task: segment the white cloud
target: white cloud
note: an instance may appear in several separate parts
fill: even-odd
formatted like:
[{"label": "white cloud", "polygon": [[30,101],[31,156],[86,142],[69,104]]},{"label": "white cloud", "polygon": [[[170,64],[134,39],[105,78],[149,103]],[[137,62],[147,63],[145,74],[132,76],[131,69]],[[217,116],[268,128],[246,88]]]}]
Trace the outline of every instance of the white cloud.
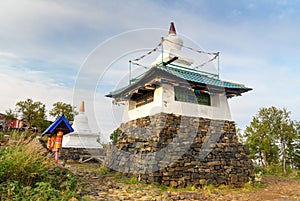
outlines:
[{"label": "white cloud", "polygon": [[13,58],[17,58],[17,55],[13,54],[15,53],[8,52],[0,51],[0,57],[6,57]]},{"label": "white cloud", "polygon": [[2,84],[0,86],[1,95],[0,106],[0,111],[5,112],[8,108],[14,109],[17,102],[25,100],[29,97],[35,101],[40,101],[46,105],[47,109],[51,108],[53,103],[60,101],[68,103],[71,103],[72,99],[72,90],[63,87],[59,87],[55,84],[47,82],[36,82],[28,81],[13,77],[6,74],[0,74],[0,79]]},{"label": "white cloud", "polygon": [[[80,99],[84,99],[88,102],[94,103],[89,94],[93,94],[99,78],[99,71],[103,71],[107,66],[98,65],[116,61],[101,81],[110,86],[126,79],[128,68],[128,62],[122,63],[122,58],[128,58],[120,53],[116,55],[113,48],[132,45],[131,47],[154,47],[159,40],[161,35],[149,35],[147,41],[142,37],[136,37],[121,41],[105,53],[106,60],[99,63],[96,58],[90,64],[97,64],[88,70],[86,76],[81,77],[77,80],[88,84],[92,79],[92,88],[87,88],[88,92],[82,92],[81,97],[72,98],[72,90],[71,83],[77,79],[75,75],[81,64],[91,51],[105,40],[122,32],[138,28],[163,28],[167,29],[170,21],[174,21],[178,32],[187,36],[208,51],[221,51],[221,78],[230,81],[243,83],[254,88],[253,92],[230,101],[233,117],[240,125],[246,125],[259,108],[272,104],[280,106],[285,106],[294,113],[294,117],[299,119],[300,113],[297,104],[299,97],[296,92],[299,85],[298,76],[300,71],[295,68],[299,62],[300,44],[298,38],[300,34],[299,23],[299,16],[286,1],[279,1],[279,8],[273,5],[265,11],[265,4],[258,1],[234,4],[218,3],[219,7],[215,7],[213,3],[202,1],[176,1],[171,3],[146,1],[133,1],[125,3],[120,1],[22,1],[13,0],[0,2],[0,38],[1,43],[0,56],[0,70],[1,90],[6,96],[1,99],[0,112],[13,107],[16,101],[30,97],[44,102],[50,106],[57,100],[66,102],[75,101],[75,105],[79,104]],[[111,108],[106,105],[106,99],[96,98],[94,104],[99,108],[92,114],[102,118],[101,111],[109,112]],[[109,132],[112,128],[109,119],[99,119],[105,126],[101,128]],[[234,9],[239,17],[234,19],[229,16]],[[106,88],[102,88],[101,95],[97,93],[96,97],[103,96]],[[65,87],[68,81],[70,87]],[[283,4],[285,7],[279,10]],[[150,37],[154,44],[150,43]],[[249,14],[249,10],[254,13]]]}]

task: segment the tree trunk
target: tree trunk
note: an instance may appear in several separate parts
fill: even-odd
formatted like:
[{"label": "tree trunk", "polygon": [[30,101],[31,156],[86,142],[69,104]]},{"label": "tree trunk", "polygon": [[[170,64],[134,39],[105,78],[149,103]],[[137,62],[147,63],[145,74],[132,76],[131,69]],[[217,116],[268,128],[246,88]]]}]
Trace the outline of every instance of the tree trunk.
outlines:
[{"label": "tree trunk", "polygon": [[282,162],[283,172],[286,176],[286,147],[284,141],[283,143],[283,139],[281,142],[282,152]]},{"label": "tree trunk", "polygon": [[267,155],[265,151],[263,155],[264,163],[264,168],[266,169],[268,164],[267,159]]},{"label": "tree trunk", "polygon": [[263,156],[262,152],[259,152],[259,159],[260,165],[262,165],[265,170],[265,164],[263,158],[262,154]]}]

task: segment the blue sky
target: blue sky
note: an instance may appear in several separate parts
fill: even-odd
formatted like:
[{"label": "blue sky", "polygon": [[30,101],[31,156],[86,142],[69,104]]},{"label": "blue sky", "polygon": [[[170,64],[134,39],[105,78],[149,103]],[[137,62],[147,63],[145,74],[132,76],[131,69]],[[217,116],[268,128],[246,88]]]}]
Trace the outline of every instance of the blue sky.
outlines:
[{"label": "blue sky", "polygon": [[[221,79],[245,84],[255,89],[241,97],[230,99],[230,105],[233,118],[242,129],[249,124],[252,118],[261,107],[275,106],[280,108],[285,107],[292,112],[292,119],[300,120],[300,109],[297,105],[300,101],[299,89],[300,83],[299,79],[300,47],[300,1],[270,0],[243,0],[171,1],[80,1],[29,1],[5,0],[0,2],[0,71],[1,89],[0,112],[15,107],[15,102],[29,98],[44,102],[49,110],[52,104],[59,100],[79,106],[79,99],[85,99],[86,90],[95,93],[94,102],[87,106],[93,129],[106,133],[110,132],[112,128],[117,127],[118,121],[111,125],[102,122],[109,120],[101,118],[104,113],[112,109],[119,110],[110,105],[109,110],[103,110],[104,100],[101,93],[95,91],[94,87],[84,89],[74,96],[74,87],[79,83],[78,78],[90,56],[114,37],[123,33],[146,29],[159,29],[166,34],[170,22],[174,20],[177,31],[195,43],[204,50],[213,52],[220,51],[220,67]],[[128,70],[128,65],[124,58],[114,62],[115,67],[111,78],[106,75],[106,79],[118,82],[124,78],[124,72]],[[143,41],[134,40],[129,43],[140,43],[140,47],[151,48],[150,40],[159,42],[159,37]],[[104,71],[106,66],[98,66],[94,70]],[[97,126],[95,121],[102,121]],[[116,58],[111,58],[113,63]]]}]

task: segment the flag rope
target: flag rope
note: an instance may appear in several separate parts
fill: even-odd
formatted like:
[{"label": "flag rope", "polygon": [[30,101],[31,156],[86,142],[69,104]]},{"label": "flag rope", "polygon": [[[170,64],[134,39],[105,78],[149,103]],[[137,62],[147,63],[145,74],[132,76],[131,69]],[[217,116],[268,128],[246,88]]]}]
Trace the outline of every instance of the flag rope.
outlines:
[{"label": "flag rope", "polygon": [[190,47],[177,43],[167,39],[163,38],[161,42],[154,48],[145,54],[135,59],[129,61],[130,63],[135,65],[138,66],[142,67],[146,69],[148,69],[151,67],[136,63],[139,61],[147,56],[148,56],[154,52],[156,52],[161,45],[162,47],[162,43],[163,41],[167,41],[169,42],[177,45],[181,45],[181,46],[190,50],[193,51],[197,52],[201,54],[214,55],[214,57],[203,63],[192,68],[196,69],[200,68],[204,66],[210,62],[214,61],[215,60],[219,57],[220,52],[207,52]]}]

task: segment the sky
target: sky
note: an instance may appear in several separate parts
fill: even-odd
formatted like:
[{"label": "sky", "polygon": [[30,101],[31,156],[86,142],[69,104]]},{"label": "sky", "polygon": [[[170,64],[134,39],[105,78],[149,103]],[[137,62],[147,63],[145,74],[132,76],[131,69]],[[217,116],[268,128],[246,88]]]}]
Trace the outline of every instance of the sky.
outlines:
[{"label": "sky", "polygon": [[[145,1],[141,0],[123,1],[100,1],[93,0],[81,1],[77,0],[53,1],[32,0],[28,1],[4,0],[0,2],[0,76],[1,86],[0,113],[5,113],[9,108],[14,109],[17,102],[28,98],[45,103],[48,111],[52,108],[53,103],[60,101],[72,104],[78,108],[81,100],[86,101],[86,111],[93,131],[100,132],[104,140],[107,140],[110,132],[120,125],[122,107],[113,106],[110,99],[103,97],[106,93],[123,85],[128,80],[128,60],[138,56],[157,45],[161,36],[167,35],[170,22],[174,22],[178,33],[187,41],[191,41],[196,47],[209,52],[220,52],[220,79],[244,84],[254,89],[240,96],[229,100],[232,118],[240,128],[244,129],[249,124],[259,108],[273,106],[280,108],[286,107],[291,113],[292,120],[300,120],[299,94],[300,78],[300,56],[300,2],[283,0],[201,0],[197,1],[185,0]],[[133,70],[139,73],[139,68]]]}]

